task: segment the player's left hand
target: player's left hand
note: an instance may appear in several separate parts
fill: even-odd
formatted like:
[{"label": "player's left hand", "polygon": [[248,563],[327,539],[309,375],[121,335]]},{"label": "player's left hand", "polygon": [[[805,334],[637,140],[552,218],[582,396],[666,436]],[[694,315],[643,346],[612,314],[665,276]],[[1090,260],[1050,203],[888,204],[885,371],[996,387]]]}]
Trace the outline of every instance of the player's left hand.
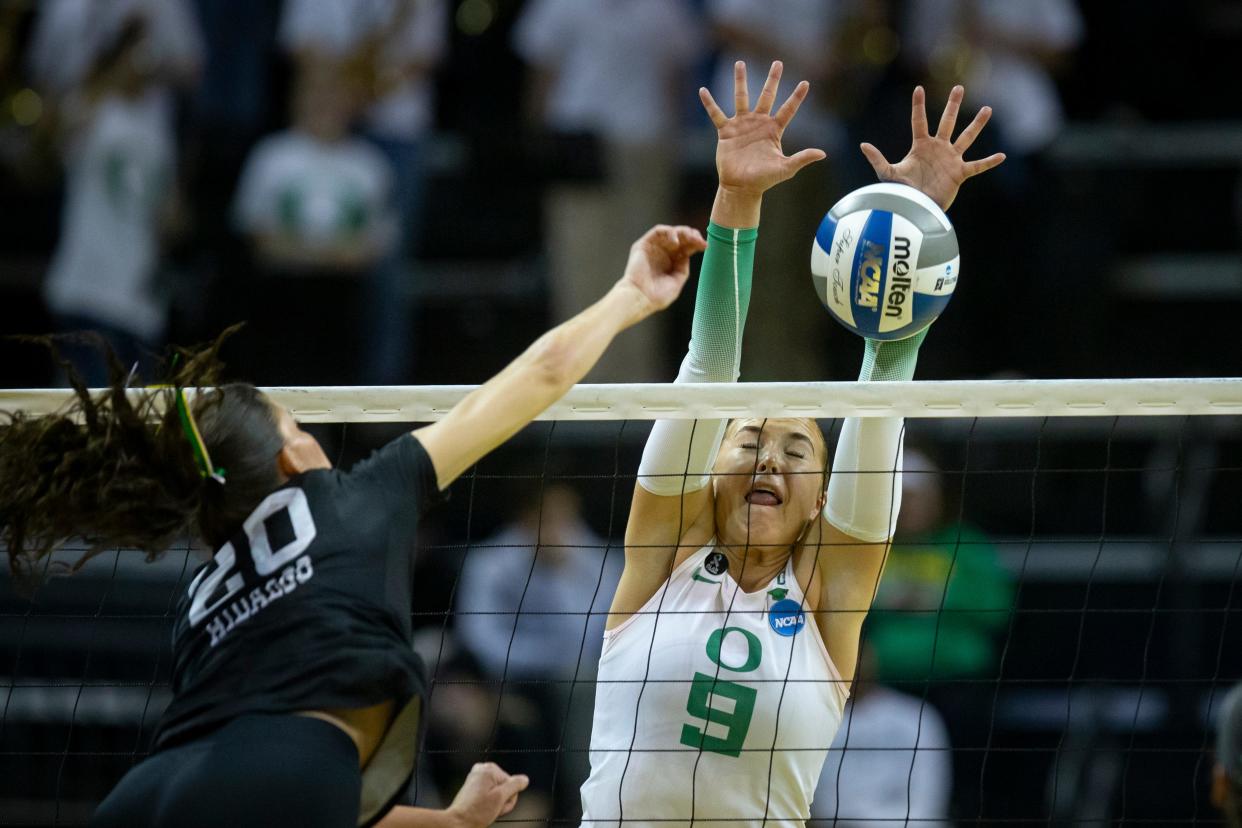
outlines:
[{"label": "player's left hand", "polygon": [[529,786],[529,778],[524,775],[510,775],[492,762],[475,764],[447,811],[459,828],[485,828],[513,810],[517,803],[518,795]]},{"label": "player's left hand", "polygon": [[933,199],[941,208],[947,210],[954,200],[961,185],[966,179],[994,168],[1005,160],[1005,153],[997,153],[976,161],[967,161],[962,157],[979,135],[991,116],[991,107],[983,107],[955,141],[952,136],[965,91],[959,84],[951,91],[935,135],[930,135],[925,105],[925,92],[921,86],[915,88],[912,98],[912,145],[906,156],[897,164],[891,164],[876,147],[869,143],[862,143],[861,150],[876,172],[881,181],[901,183],[914,187]]}]

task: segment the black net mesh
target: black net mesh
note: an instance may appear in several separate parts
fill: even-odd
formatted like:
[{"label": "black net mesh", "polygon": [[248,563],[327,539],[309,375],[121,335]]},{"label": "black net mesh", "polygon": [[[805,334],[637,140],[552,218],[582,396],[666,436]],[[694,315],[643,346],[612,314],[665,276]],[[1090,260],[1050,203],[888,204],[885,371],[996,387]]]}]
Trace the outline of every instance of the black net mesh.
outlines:
[{"label": "black net mesh", "polygon": [[[864,631],[858,682],[826,761],[811,813],[818,825],[1207,825],[1222,821],[1209,799],[1214,715],[1224,693],[1242,677],[1241,601],[1235,593],[1242,553],[1242,440],[1237,419],[1213,416],[908,421],[903,520]],[[551,422],[534,424],[453,484],[451,499],[424,522],[417,554],[413,615],[415,642],[432,678],[420,770],[409,801],[446,805],[473,763],[485,758],[532,777],[532,790],[508,821],[573,824],[581,819],[578,790],[588,772],[596,668],[605,616],[624,563],[623,535],[647,422]],[[151,565],[126,549],[100,555],[74,576],[51,579],[29,600],[0,582],[0,824],[81,824],[130,766],[148,754],[152,731],[168,701],[172,610],[201,559],[188,541]],[[351,424],[312,427],[333,457],[346,467],[407,427]],[[822,422],[831,444],[840,423]]]}]

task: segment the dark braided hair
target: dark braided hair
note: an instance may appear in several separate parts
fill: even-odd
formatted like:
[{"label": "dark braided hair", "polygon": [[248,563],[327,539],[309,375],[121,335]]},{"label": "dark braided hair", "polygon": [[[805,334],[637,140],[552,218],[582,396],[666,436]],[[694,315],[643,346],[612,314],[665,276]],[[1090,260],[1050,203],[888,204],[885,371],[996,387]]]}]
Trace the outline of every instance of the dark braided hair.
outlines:
[{"label": "dark braided hair", "polygon": [[[252,385],[241,383],[217,385],[222,370],[217,351],[235,327],[198,351],[177,349],[164,374],[164,384],[131,396],[127,388],[131,378],[109,347],[96,341],[108,364],[109,387],[92,397],[74,368],[60,355],[53,337],[32,340],[49,347],[70,379],[75,396],[56,414],[44,416],[0,412],[0,542],[8,548],[10,572],[26,584],[36,583],[48,570],[51,554],[69,539],[81,539],[87,550],[72,567],[73,571],[99,552],[122,547],[142,550],[151,561],[186,533],[196,533],[214,548],[226,542],[264,497],[283,483],[276,459],[283,445],[276,412],[268,398]],[[175,406],[176,388],[205,389],[194,396],[190,407],[213,463],[224,471],[224,483],[202,475]]]}]

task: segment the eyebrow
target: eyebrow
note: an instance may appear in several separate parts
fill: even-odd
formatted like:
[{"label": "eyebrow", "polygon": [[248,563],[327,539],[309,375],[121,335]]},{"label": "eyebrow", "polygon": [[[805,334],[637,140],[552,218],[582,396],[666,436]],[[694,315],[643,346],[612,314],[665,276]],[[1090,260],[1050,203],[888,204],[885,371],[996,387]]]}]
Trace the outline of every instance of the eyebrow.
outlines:
[{"label": "eyebrow", "polygon": [[[789,432],[787,436],[794,438],[803,440],[814,449],[814,443],[808,436],[800,432]],[[738,429],[739,434],[746,432],[752,433],[757,436],[762,433],[762,429],[757,426],[751,426],[747,425]]]}]

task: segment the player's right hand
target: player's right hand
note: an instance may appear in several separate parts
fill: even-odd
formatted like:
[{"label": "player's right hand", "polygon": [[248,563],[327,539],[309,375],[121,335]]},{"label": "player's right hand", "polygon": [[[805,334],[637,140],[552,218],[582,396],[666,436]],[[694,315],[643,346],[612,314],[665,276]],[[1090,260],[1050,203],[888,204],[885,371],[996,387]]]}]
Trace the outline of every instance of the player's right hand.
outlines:
[{"label": "player's right hand", "polygon": [[452,803],[447,810],[460,828],[485,828],[513,810],[517,803],[518,795],[529,786],[529,779],[525,774],[510,775],[494,763],[487,762],[474,765]]},{"label": "player's right hand", "polygon": [[685,226],[656,225],[632,245],[621,284],[637,289],[642,295],[646,304],[644,316],[665,309],[678,297],[688,278],[690,257],[706,249],[707,244],[699,230]]},{"label": "player's right hand", "polygon": [[738,61],[734,68],[735,115],[727,117],[706,88],[699,89],[700,100],[718,132],[716,162],[720,188],[741,194],[758,196],[775,185],[792,177],[805,166],[825,158],[826,154],[821,149],[806,149],[786,157],[781,144],[782,136],[810,90],[808,82],[802,80],[773,116],[772,111],[784,65],[779,61],[773,62],[762,91],[752,111],[750,104],[745,63]]}]

